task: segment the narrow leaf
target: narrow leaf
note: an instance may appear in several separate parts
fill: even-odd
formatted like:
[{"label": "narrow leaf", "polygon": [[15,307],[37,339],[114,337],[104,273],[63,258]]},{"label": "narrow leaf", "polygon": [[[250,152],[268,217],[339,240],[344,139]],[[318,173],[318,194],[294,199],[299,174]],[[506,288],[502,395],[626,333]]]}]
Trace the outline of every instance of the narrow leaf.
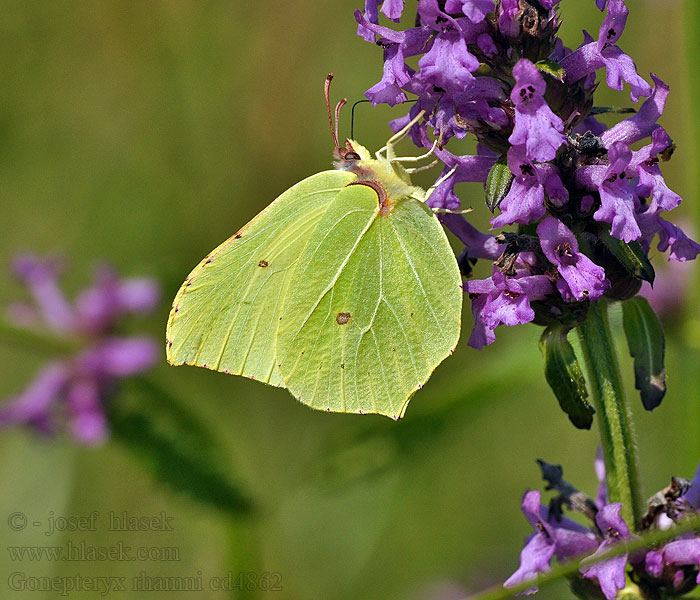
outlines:
[{"label": "narrow leaf", "polygon": [[537,61],[536,66],[539,71],[548,75],[556,79],[561,82],[565,81],[566,74],[564,68],[560,64],[555,61],[546,59],[546,60]]},{"label": "narrow leaf", "polygon": [[590,429],[595,411],[587,400],[588,396],[585,379],[573,349],[567,338],[568,329],[558,324],[546,328],[540,339],[539,346],[544,358],[545,376],[562,409],[577,428],[584,429]]},{"label": "narrow leaf", "polygon": [[599,237],[602,242],[610,251],[630,274],[639,279],[647,281],[653,285],[655,275],[654,269],[641,246],[638,242],[634,241],[626,243],[612,236],[606,232],[600,232]]},{"label": "narrow leaf", "polygon": [[486,202],[487,206],[492,213],[496,210],[509,191],[514,177],[507,164],[507,160],[504,155],[492,167],[488,175],[486,186]]},{"label": "narrow leaf", "polygon": [[221,468],[221,450],[217,448],[207,429],[196,416],[174,397],[154,383],[143,378],[133,378],[110,412],[110,426],[114,437],[121,442],[139,458],[154,476],[179,492],[185,492],[197,500],[211,505],[232,515],[247,514],[252,508],[250,500]]},{"label": "narrow leaf", "polygon": [[622,303],[623,313],[623,324],[628,343],[630,354],[634,358],[635,387],[640,391],[643,404],[647,410],[652,410],[660,404],[666,392],[666,378],[664,365],[665,343],[664,335],[661,323],[646,299],[640,296],[636,296]]}]

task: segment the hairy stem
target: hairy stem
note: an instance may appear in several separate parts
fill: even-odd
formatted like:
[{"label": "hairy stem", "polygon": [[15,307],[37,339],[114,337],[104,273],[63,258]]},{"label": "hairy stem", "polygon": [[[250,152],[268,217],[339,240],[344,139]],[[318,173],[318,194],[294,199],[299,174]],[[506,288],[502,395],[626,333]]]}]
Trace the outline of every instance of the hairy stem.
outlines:
[{"label": "hairy stem", "polygon": [[642,505],[639,484],[639,469],[637,451],[630,413],[625,396],[618,362],[607,316],[607,304],[601,301],[591,304],[586,321],[577,328],[583,351],[591,394],[599,427],[605,467],[609,502],[622,502],[622,515],[631,530],[636,529],[642,514]]}]

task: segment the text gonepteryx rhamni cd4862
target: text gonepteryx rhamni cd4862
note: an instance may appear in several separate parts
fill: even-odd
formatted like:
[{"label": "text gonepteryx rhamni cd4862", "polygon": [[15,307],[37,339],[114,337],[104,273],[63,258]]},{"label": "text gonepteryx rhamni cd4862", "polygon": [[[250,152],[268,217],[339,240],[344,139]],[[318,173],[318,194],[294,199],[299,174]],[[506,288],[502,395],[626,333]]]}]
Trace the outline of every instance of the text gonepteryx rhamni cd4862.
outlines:
[{"label": "text gonepteryx rhamni cd4862", "polygon": [[432,210],[425,203],[426,191],[412,185],[408,172],[394,154],[393,145],[405,132],[395,135],[374,158],[358,142],[347,140],[345,149],[339,146],[335,132],[337,169],[316,173],[286,191],[241,229],[203,259],[188,276],[175,297],[167,326],[167,359],[173,365],[193,365],[244,376],[287,389],[301,402],[316,409],[338,412],[383,414],[395,418],[402,416],[412,394],[423,386],[437,365],[453,352],[459,337],[463,291],[459,269],[444,230]]}]

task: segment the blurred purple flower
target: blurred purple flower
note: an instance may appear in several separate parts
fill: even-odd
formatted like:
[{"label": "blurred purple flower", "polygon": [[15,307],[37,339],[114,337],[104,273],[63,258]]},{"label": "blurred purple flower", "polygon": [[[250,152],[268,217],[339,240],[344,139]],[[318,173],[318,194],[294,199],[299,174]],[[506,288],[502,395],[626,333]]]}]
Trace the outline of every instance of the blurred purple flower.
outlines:
[{"label": "blurred purple flower", "polygon": [[124,338],[113,334],[116,326],[125,315],[149,312],[157,305],[160,293],[157,283],[149,278],[119,279],[110,267],[104,266],[98,270],[93,285],[81,292],[73,303],[68,301],[57,282],[64,266],[56,259],[24,254],[16,258],[13,265],[14,274],[29,290],[32,302],[11,304],[8,317],[15,325],[38,331],[42,329],[75,345],[76,350],[71,355],[54,360],[45,365],[26,389],[0,407],[0,427],[26,423],[45,435],[57,431],[59,420],[65,419],[72,434],[79,442],[92,445],[102,443],[109,434],[104,404],[112,394],[119,379],[144,372],[154,366],[158,353],[158,346],[152,338],[141,336]]}]

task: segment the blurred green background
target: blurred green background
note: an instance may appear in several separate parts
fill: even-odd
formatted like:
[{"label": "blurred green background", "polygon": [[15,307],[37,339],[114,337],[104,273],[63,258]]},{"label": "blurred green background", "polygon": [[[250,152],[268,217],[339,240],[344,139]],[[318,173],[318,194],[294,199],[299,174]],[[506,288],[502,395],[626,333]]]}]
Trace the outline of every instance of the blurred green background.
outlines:
[{"label": "blurred green background", "polygon": [[[28,594],[8,590],[7,575],[18,571],[30,576],[169,576],[221,576],[242,571],[280,573],[282,590],[245,597],[369,599],[451,598],[501,583],[516,568],[524,537],[531,532],[518,506],[525,489],[542,488],[535,458],[563,464],[567,478],[593,495],[596,483],[592,465],[598,433],[575,430],[558,407],[543,378],[535,325],[509,330],[499,328],[497,343],[479,353],[462,344],[411,402],[404,420],[316,413],[294,401],[286,392],[243,379],[192,368],[157,367],[151,379],[178,398],[214,433],[217,466],[256,503],[253,517],[233,516],[157,480],[125,444],[115,440],[98,449],[80,449],[64,437],[48,442],[21,430],[0,434],[0,536],[8,545],[113,544],[179,548],[180,561],[54,563],[47,561],[15,561],[0,547],[0,587],[3,598],[25,598]],[[66,289],[78,291],[99,259],[110,259],[123,275],[156,275],[166,294],[158,314],[130,325],[162,338],[170,300],[187,273],[203,256],[295,182],[329,166],[331,145],[322,94],[323,79],[330,70],[337,74],[332,95],[354,100],[381,77],[381,50],[356,37],[353,15],[360,0],[275,3],[203,0],[104,0],[97,2],[2,0],[0,4],[0,232],[0,304],[19,298],[22,290],[5,276],[10,257],[19,250],[58,251],[71,260]],[[698,53],[689,61],[694,1],[627,0],[632,13],[620,46],[636,59],[640,74],[656,73],[672,86],[662,123],[679,147],[664,169],[668,185],[687,199],[678,214],[698,232]],[[650,415],[634,402],[646,497],[666,485],[671,475],[690,476],[700,458],[698,339],[700,330],[697,285],[680,313],[666,316],[669,392],[661,407]],[[0,399],[23,389],[45,357],[0,342]],[[44,534],[44,527],[11,532],[4,521],[15,510],[45,524],[50,516],[81,516],[100,511],[98,531]],[[390,133],[386,121],[404,110],[361,106],[357,110],[355,136],[370,148],[379,148]],[[565,43],[577,46],[584,26],[596,35],[602,18],[593,1],[563,2]],[[106,529],[108,513],[171,516],[174,531],[113,532]],[[477,188],[463,187],[465,204],[475,206],[477,224],[488,220]],[[117,400],[148,410],[149,397],[129,388]],[[603,84],[597,104],[628,104],[628,95],[610,93]],[[226,598],[225,592],[169,592],[168,598]],[[565,583],[540,591],[540,599],[569,597]],[[114,593],[121,598],[151,597],[142,591]],[[57,592],[33,592],[31,599],[58,598]],[[471,328],[471,314],[465,302],[464,336]],[[349,114],[345,114],[340,131],[349,136]],[[626,367],[628,390],[633,393],[631,371]],[[95,593],[73,593],[72,597],[93,598]],[[659,270],[666,258],[655,253]]]}]

